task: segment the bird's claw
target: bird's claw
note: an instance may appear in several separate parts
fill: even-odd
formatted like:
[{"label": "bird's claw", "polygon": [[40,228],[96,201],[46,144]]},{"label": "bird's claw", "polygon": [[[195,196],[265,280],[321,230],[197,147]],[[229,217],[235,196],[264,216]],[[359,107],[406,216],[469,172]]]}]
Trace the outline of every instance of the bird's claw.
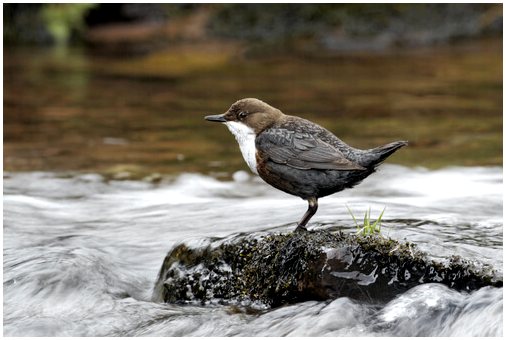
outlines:
[{"label": "bird's claw", "polygon": [[296,229],[293,231],[296,233],[306,232],[308,231],[307,228],[301,225],[297,225]]}]

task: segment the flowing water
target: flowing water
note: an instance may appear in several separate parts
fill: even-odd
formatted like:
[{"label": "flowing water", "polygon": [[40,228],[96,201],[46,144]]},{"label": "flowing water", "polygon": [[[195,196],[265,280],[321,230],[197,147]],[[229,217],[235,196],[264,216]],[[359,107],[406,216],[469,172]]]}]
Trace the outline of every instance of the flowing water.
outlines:
[{"label": "flowing water", "polygon": [[[231,181],[221,181],[205,175],[187,173],[165,178],[158,183],[143,181],[114,181],[93,173],[11,172],[4,175],[4,336],[181,336],[185,335],[206,336],[342,335],[355,336],[454,336],[461,335],[502,336],[503,289],[487,287],[471,293],[461,293],[437,284],[420,285],[400,295],[385,305],[377,305],[341,298],[331,301],[310,301],[273,309],[265,309],[252,313],[248,309],[217,305],[175,305],[150,302],[152,290],[164,257],[177,243],[184,242],[194,245],[206,244],[210,237],[225,237],[259,231],[286,232],[291,230],[306,208],[306,202],[276,190],[242,171],[237,171]],[[319,211],[311,221],[309,228],[341,227],[344,232],[355,232],[355,227],[345,205],[359,217],[370,207],[372,217],[377,216],[386,207],[382,233],[396,239],[407,239],[434,258],[441,260],[448,256],[457,255],[495,268],[502,277],[502,167],[452,167],[436,170],[386,165],[354,189],[321,199]]]},{"label": "flowing water", "polygon": [[456,255],[494,267],[502,277],[502,39],[490,38],[414,50],[338,55],[271,53],[249,56],[240,45],[194,42],[137,55],[110,55],[86,49],[43,49],[7,47],[4,51],[4,254],[4,334],[12,336],[229,335],[502,335],[502,288],[484,288],[469,294],[456,292],[436,284],[419,285],[385,305],[373,305],[344,298],[322,302],[311,301],[254,313],[247,308],[215,305],[169,305],[150,302],[153,286],[166,253],[179,243],[206,244],[212,238],[262,231],[289,232],[307,208],[305,201],[280,193],[240,169],[247,170],[233,137],[222,125],[204,122],[203,115],[223,113],[233,101],[245,97],[258,97],[291,114],[298,115],[324,125],[352,146],[366,149],[395,140],[409,140],[410,145],[393,155],[380,170],[357,187],[321,200],[318,213],[311,221],[309,228],[342,228],[344,232],[356,232],[347,204],[359,219],[369,207],[374,218],[386,207],[382,233],[398,240],[408,240],[437,260]]}]

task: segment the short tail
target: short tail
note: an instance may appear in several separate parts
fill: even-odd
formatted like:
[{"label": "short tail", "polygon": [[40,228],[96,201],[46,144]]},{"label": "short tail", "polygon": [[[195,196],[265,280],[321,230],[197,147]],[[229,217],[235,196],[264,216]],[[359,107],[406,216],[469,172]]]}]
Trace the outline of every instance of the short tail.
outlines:
[{"label": "short tail", "polygon": [[364,150],[364,158],[362,163],[360,164],[368,168],[374,168],[381,164],[383,161],[400,148],[408,145],[408,141],[397,141],[382,146],[367,150]]}]

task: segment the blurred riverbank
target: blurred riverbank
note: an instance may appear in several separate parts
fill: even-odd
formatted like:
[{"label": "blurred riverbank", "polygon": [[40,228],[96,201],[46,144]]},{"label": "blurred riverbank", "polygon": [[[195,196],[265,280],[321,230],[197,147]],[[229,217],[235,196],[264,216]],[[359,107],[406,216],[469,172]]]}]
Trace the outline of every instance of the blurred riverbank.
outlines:
[{"label": "blurred riverbank", "polygon": [[314,53],[322,50],[340,53],[352,51],[381,51],[397,47],[406,48],[450,44],[456,41],[502,35],[502,4],[350,4],[136,4],[5,4],[4,9],[4,38],[7,44],[50,45],[79,44],[122,53],[126,51],[144,53],[183,42],[215,41],[240,43],[250,50],[266,47],[271,52],[305,50]]}]

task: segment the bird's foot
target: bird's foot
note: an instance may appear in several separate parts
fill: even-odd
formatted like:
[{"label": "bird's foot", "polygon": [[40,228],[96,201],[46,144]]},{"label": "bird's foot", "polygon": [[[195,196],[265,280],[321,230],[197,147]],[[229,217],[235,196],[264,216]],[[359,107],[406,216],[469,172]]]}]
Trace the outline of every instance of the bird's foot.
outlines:
[{"label": "bird's foot", "polygon": [[295,233],[308,232],[307,228],[306,227],[301,225],[297,225],[296,229],[294,231]]}]

